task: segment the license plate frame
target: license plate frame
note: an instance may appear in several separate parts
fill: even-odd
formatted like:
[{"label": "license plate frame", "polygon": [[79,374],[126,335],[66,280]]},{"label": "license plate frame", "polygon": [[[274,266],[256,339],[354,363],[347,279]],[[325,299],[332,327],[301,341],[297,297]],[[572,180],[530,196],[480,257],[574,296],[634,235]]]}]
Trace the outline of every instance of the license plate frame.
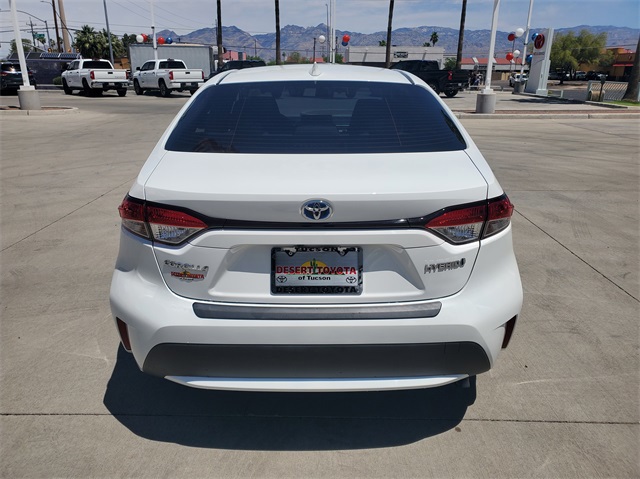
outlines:
[{"label": "license plate frame", "polygon": [[271,251],[271,294],[276,295],[358,295],[362,294],[363,280],[363,252],[361,246],[316,246],[298,245],[300,246],[274,247]]}]

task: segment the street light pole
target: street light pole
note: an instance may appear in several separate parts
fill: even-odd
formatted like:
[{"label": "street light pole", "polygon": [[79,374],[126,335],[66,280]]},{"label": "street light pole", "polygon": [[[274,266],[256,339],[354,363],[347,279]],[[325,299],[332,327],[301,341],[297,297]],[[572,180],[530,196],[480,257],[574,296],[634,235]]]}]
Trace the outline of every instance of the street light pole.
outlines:
[{"label": "street light pole", "polygon": [[495,113],[496,96],[494,91],[491,88],[491,80],[494,60],[495,42],[500,4],[500,0],[494,0],[490,42],[485,85],[485,89],[479,92],[476,98],[476,113]]},{"label": "street light pole", "polygon": [[151,0],[150,4],[151,12],[151,18],[152,26],[151,24],[152,34],[153,47],[154,55],[154,60],[158,60],[157,44],[155,26],[155,21],[153,4],[153,0]]},{"label": "street light pole", "polygon": [[[47,40],[50,45],[50,38],[48,25],[47,21],[40,18],[28,12],[22,10],[16,9],[16,12],[22,13],[31,17],[35,18],[35,19],[44,23],[47,36]],[[30,21],[31,30],[32,34],[32,37],[34,37],[33,24],[31,20]],[[0,11],[5,12],[7,12],[7,10],[2,11],[0,8]],[[35,45],[35,41],[34,39],[34,43]],[[49,2],[44,2],[47,3]]]},{"label": "street light pole", "polygon": [[110,60],[112,65],[114,64],[114,58],[112,44],[111,36],[108,17],[107,9],[106,0],[103,0],[105,15],[108,39],[110,56]]},{"label": "street light pole", "polygon": [[37,91],[29,82],[28,69],[19,28],[15,0],[9,0],[11,10],[13,26],[17,51],[20,65],[23,84],[18,91],[18,95],[20,104],[20,109],[27,110],[40,110],[41,108],[39,95]]},{"label": "street light pole", "polygon": [[520,77],[522,79],[524,73],[525,63],[527,57],[528,51],[528,44],[530,31],[530,27],[532,14],[533,4],[534,0],[530,0],[526,30],[524,36],[524,46],[522,55]]}]

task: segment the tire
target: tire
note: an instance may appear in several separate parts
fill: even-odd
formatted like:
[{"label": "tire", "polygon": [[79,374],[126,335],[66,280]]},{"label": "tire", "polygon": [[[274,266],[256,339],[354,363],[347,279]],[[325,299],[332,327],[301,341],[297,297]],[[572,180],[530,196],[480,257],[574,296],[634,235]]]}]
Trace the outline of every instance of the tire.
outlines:
[{"label": "tire", "polygon": [[84,78],[82,82],[83,90],[86,96],[92,96],[92,90],[85,79]]},{"label": "tire", "polygon": [[191,95],[194,95],[198,90],[196,89],[194,90],[189,90]]},{"label": "tire", "polygon": [[72,95],[73,91],[68,85],[65,79],[62,80],[62,85],[64,93],[67,95]]},{"label": "tire", "polygon": [[134,80],[133,87],[134,85],[134,90],[137,96],[138,95],[142,95],[144,92],[142,88],[140,86],[138,81],[136,80]]},{"label": "tire", "polygon": [[117,89],[117,93],[119,97],[123,97],[126,96],[127,92],[127,89]]},{"label": "tire", "polygon": [[434,83],[428,83],[428,86],[438,95],[440,93],[436,84]]},{"label": "tire", "polygon": [[164,97],[169,97],[171,94],[171,90],[168,88],[167,87],[163,80],[160,80],[159,84],[159,88],[161,96]]},{"label": "tire", "polygon": [[453,89],[455,90],[445,90],[444,94],[445,92],[446,97],[451,98],[457,95],[458,91],[458,90]]}]

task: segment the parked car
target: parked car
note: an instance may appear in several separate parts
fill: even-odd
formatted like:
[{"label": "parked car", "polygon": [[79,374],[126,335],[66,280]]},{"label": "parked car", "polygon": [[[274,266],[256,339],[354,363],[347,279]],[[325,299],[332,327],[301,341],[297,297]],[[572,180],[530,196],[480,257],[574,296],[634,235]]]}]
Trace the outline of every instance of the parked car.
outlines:
[{"label": "parked car", "polygon": [[161,96],[168,97],[174,91],[188,91],[193,95],[204,82],[204,73],[202,69],[188,69],[184,62],[179,59],[160,59],[158,60],[150,60],[144,63],[142,67],[137,69],[133,76],[133,82],[134,90],[137,95],[141,95],[148,90],[156,90],[160,92]]},{"label": "parked car", "polygon": [[578,80],[583,81],[587,79],[587,73],[584,71],[576,71],[575,74],[575,79]]},{"label": "parked car", "polygon": [[590,71],[589,71],[586,76],[586,80],[595,81],[599,81],[606,80],[607,78],[607,74],[602,72]]},{"label": "parked car", "polygon": [[[0,62],[0,90],[2,93],[7,92],[13,92],[18,90],[23,84],[22,70],[19,63],[15,62]],[[30,86],[37,87],[36,79],[33,72],[28,68],[28,75]]]},{"label": "parked car", "polygon": [[265,62],[261,60],[232,60],[225,63],[219,70],[215,71],[210,74],[209,79],[216,75],[227,71],[241,69],[258,67],[262,66],[266,66]]},{"label": "parked car", "polygon": [[122,69],[115,69],[109,60],[99,59],[76,59],[70,63],[65,71],[61,75],[64,94],[71,95],[75,89],[82,91],[87,95],[99,94],[111,90],[115,90],[120,97],[125,97],[129,83],[127,71]]},{"label": "parked car", "polygon": [[345,391],[426,388],[452,383],[489,370],[509,341],[522,306],[522,287],[513,248],[511,218],[514,208],[469,134],[440,98],[422,81],[399,70],[329,64],[276,66],[233,71],[208,81],[184,106],[159,140],[119,208],[122,223],[120,245],[110,292],[111,308],[124,350],[131,351],[141,371],[191,387],[216,389],[290,391]]},{"label": "parked car", "polygon": [[466,70],[441,70],[438,62],[434,60],[404,60],[393,64],[390,68],[406,71],[416,76],[425,82],[438,94],[443,93],[448,97],[453,97],[460,91],[462,91],[469,86],[470,71]]},{"label": "parked car", "polygon": [[525,82],[529,79],[527,73],[520,74],[518,73],[514,73],[516,74],[512,74],[509,78],[509,86],[513,87],[514,85],[515,87],[515,83],[521,82]]}]

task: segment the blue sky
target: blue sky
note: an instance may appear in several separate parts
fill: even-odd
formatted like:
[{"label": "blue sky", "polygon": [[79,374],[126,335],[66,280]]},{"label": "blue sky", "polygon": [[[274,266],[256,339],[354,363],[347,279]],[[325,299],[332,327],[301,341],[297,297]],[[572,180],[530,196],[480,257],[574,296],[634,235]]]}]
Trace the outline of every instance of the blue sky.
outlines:
[{"label": "blue sky", "polygon": [[[608,25],[640,28],[640,0],[533,0],[532,27],[562,28],[583,25]],[[153,0],[157,30],[170,29],[182,34],[214,25],[216,14],[216,0]],[[424,26],[434,26],[458,28],[462,0],[395,0],[393,28]],[[389,0],[336,0],[336,26],[339,30],[369,33],[386,30]],[[222,0],[222,19],[225,26],[234,25],[252,34],[274,32],[274,0]],[[106,0],[111,30],[114,34],[150,32],[151,18],[149,0]],[[280,0],[281,26],[292,24],[308,27],[326,22],[328,0]],[[67,23],[71,30],[87,23],[97,29],[105,28],[104,0],[64,0]],[[44,19],[53,33],[53,12],[50,0],[14,0],[17,8],[30,14],[18,13],[20,28],[27,30],[31,18],[35,30],[44,32]],[[526,25],[530,0],[501,0],[498,29],[502,31],[510,31]],[[468,0],[466,25],[468,29],[490,29],[494,0]],[[13,38],[8,0],[0,0],[0,54],[7,54],[9,41]],[[28,32],[23,32],[25,38],[31,37]]]}]

